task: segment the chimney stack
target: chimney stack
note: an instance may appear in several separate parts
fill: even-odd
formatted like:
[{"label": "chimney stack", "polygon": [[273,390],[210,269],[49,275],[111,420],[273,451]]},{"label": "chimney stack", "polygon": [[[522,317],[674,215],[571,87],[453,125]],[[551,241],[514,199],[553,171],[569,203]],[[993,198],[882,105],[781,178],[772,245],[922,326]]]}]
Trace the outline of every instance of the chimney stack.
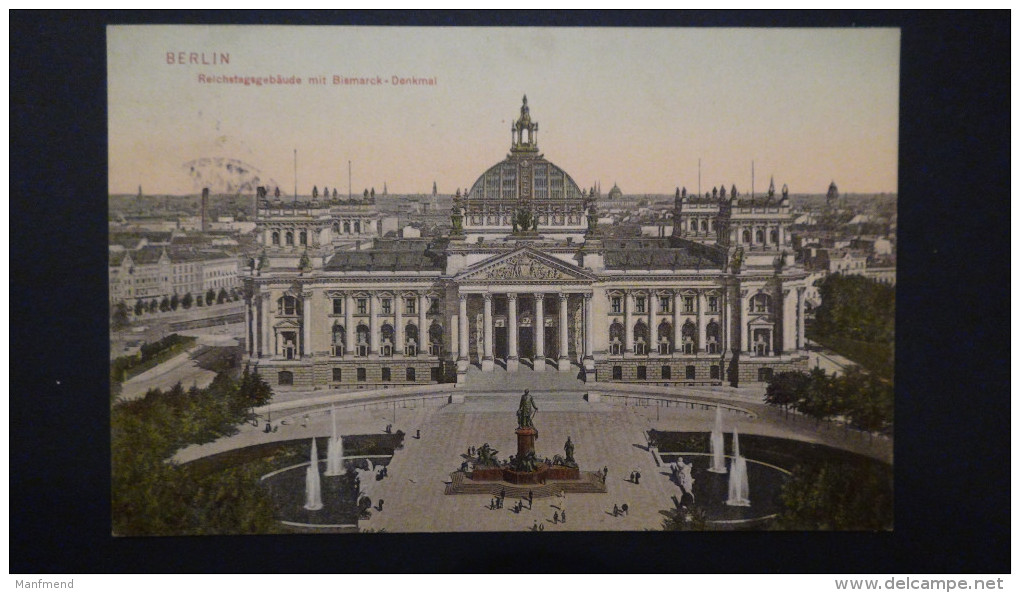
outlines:
[{"label": "chimney stack", "polygon": [[208,231],[208,211],[209,189],[210,188],[206,187],[202,189],[201,214],[201,229],[203,233]]}]

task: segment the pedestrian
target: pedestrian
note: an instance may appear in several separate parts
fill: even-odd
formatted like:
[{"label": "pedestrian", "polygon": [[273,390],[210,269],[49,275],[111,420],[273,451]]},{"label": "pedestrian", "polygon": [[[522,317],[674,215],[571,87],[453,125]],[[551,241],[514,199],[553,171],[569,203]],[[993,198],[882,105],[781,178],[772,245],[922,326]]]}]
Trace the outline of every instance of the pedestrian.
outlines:
[{"label": "pedestrian", "polygon": [[505,489],[506,488],[501,488],[500,494],[500,498],[503,499],[505,499],[505,494],[506,496]]},{"label": "pedestrian", "polygon": [[635,473],[633,470],[630,475],[629,481],[630,481],[633,483],[635,480]]},{"label": "pedestrian", "polygon": [[553,523],[556,524],[558,523],[558,519],[559,517],[558,512],[554,511],[553,519]]},{"label": "pedestrian", "polygon": [[530,489],[528,493],[528,496],[529,510],[532,505],[533,499],[533,493]]},{"label": "pedestrian", "polygon": [[416,439],[420,439],[420,428],[416,430]]},{"label": "pedestrian", "polygon": [[627,504],[625,502],[622,506],[622,510],[625,515],[629,515],[629,508]]},{"label": "pedestrian", "polygon": [[607,479],[608,475],[608,468],[607,466],[603,468],[603,479],[604,483]]},{"label": "pedestrian", "polygon": [[539,531],[544,531],[544,523],[543,523],[539,525]]},{"label": "pedestrian", "polygon": [[384,500],[380,498],[378,502],[378,510],[380,513],[383,509]]},{"label": "pedestrian", "polygon": [[493,510],[495,507],[495,501],[494,497],[489,499],[491,500],[490,501],[489,510]]},{"label": "pedestrian", "polygon": [[639,472],[635,472],[635,484],[639,484],[640,482],[640,477],[641,477]]},{"label": "pedestrian", "polygon": [[562,523],[566,523],[566,510],[564,509],[562,509],[560,514],[561,516],[561,521]]},{"label": "pedestrian", "polygon": [[532,531],[538,531],[539,529],[538,523],[537,520],[536,520],[533,525]]},{"label": "pedestrian", "polygon": [[613,511],[613,516],[615,517],[619,516],[620,509],[619,509],[618,505],[614,504]]}]

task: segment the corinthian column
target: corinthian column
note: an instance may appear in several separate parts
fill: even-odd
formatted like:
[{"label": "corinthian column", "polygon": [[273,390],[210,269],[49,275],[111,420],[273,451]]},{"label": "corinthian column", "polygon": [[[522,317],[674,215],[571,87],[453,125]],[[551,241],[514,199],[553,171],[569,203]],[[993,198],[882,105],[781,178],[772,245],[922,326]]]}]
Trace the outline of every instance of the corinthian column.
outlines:
[{"label": "corinthian column", "polygon": [[508,310],[507,332],[508,346],[508,353],[506,363],[508,372],[518,371],[519,365],[518,340],[517,311],[517,295],[514,293],[507,293]]},{"label": "corinthian column", "polygon": [[303,300],[302,341],[302,348],[301,355],[304,357],[309,357],[312,355],[311,332],[311,308],[312,294],[310,290],[301,294]]},{"label": "corinthian column", "polygon": [[379,325],[378,321],[379,305],[378,294],[372,293],[369,298],[370,332],[370,354],[374,356],[378,356],[380,351],[379,348],[380,341],[379,336]]},{"label": "corinthian column", "polygon": [[458,327],[459,331],[458,348],[458,360],[466,362],[469,358],[469,337],[468,333],[467,294],[461,293],[459,296],[459,304]]},{"label": "corinthian column", "polygon": [[625,310],[625,333],[624,356],[633,355],[634,344],[633,317],[633,296],[631,292],[627,291],[624,296]]},{"label": "corinthian column", "polygon": [[423,356],[429,354],[428,346],[427,307],[427,299],[425,293],[419,293],[417,297],[418,299],[418,342],[417,346],[419,356]]},{"label": "corinthian column", "polygon": [[569,350],[568,325],[568,305],[569,293],[559,293],[559,345],[558,370],[561,372],[570,372],[570,362],[568,354]]},{"label": "corinthian column", "polygon": [[584,360],[593,360],[594,337],[592,302],[592,296],[589,292],[584,295],[584,320],[585,324],[584,333]]},{"label": "corinthian column", "polygon": [[492,305],[492,293],[485,293],[483,296],[483,348],[482,371],[492,372],[494,368],[493,355],[493,328]]},{"label": "corinthian column", "polygon": [[404,298],[399,292],[394,295],[394,354],[400,356],[404,356],[404,332],[402,316],[402,311],[404,303]]},{"label": "corinthian column", "polygon": [[535,353],[533,361],[534,371],[545,370],[546,364],[544,346],[544,293],[537,293],[534,295],[535,301],[535,314],[534,345]]}]

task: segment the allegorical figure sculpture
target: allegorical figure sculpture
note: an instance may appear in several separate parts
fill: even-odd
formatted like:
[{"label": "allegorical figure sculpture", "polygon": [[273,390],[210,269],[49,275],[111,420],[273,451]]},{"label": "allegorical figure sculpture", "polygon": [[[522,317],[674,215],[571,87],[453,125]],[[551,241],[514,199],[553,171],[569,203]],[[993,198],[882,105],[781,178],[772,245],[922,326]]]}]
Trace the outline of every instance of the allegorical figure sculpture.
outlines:
[{"label": "allegorical figure sculpture", "polygon": [[528,390],[525,390],[521,397],[519,407],[517,414],[519,428],[534,428],[533,421],[534,415],[538,408]]},{"label": "allegorical figure sculpture", "polygon": [[569,435],[564,446],[565,458],[566,463],[574,463],[574,456],[573,458],[574,451],[574,446]]}]

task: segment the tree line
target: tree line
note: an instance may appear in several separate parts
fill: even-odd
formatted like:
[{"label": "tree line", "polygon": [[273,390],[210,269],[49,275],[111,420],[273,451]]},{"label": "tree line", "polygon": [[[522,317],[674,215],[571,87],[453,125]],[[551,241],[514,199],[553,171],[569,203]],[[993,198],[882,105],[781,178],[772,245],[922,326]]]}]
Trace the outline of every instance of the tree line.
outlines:
[{"label": "tree line", "polygon": [[859,275],[830,274],[818,285],[821,304],[817,310],[812,330],[823,336],[836,336],[872,343],[893,342],[895,335],[895,288]]},{"label": "tree line", "polygon": [[883,433],[891,431],[893,424],[893,388],[890,383],[873,374],[866,373],[854,365],[844,370],[842,375],[828,374],[823,370],[816,368],[807,373],[801,372],[785,372],[776,374],[767,382],[765,403],[782,408],[786,412],[793,410],[820,421],[841,417],[848,425],[871,434],[877,432]]},{"label": "tree line", "polygon": [[142,399],[116,403],[111,411],[112,447],[112,507],[113,533],[124,536],[253,533],[279,532],[271,499],[258,486],[258,477],[265,470],[257,463],[206,474],[169,460],[175,452],[186,445],[205,443],[237,433],[240,423],[255,421],[253,408],[270,402],[273,391],[260,376],[246,367],[238,380],[225,372],[217,375],[209,387],[185,389],[178,383],[167,391],[151,390]]}]

